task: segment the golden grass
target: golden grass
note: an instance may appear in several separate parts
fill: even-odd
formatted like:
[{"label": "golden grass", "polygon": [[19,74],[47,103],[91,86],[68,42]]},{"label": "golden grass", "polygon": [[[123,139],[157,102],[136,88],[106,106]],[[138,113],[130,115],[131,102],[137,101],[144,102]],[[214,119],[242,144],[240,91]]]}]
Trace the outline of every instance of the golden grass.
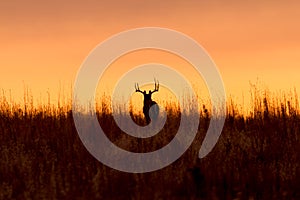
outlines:
[{"label": "golden grass", "polygon": [[[234,101],[229,100],[227,104],[227,113],[225,125],[221,137],[212,152],[202,160],[198,160],[198,152],[210,120],[210,111],[209,106],[202,106],[200,112],[200,123],[197,135],[192,145],[182,157],[169,166],[155,172],[140,174],[129,174],[112,169],[100,163],[90,155],[82,144],[77,134],[73,121],[70,101],[62,105],[42,104],[34,107],[30,96],[24,97],[24,104],[11,103],[4,93],[0,98],[0,199],[129,199],[228,199],[300,199],[300,125],[299,102],[296,91],[292,91],[292,95],[284,94],[277,96],[272,96],[270,92],[260,90],[255,87],[251,87],[252,105],[250,114],[244,114]],[[109,110],[107,101],[110,97],[106,97],[97,108],[99,122],[110,140],[120,147],[135,152],[147,152],[155,150],[167,144],[174,136],[177,130],[180,117],[178,110],[170,105],[166,107],[168,115],[167,121],[162,131],[153,137],[145,139],[134,138],[122,132],[116,125]],[[131,115],[138,124],[144,124],[144,119],[140,112]]]}]

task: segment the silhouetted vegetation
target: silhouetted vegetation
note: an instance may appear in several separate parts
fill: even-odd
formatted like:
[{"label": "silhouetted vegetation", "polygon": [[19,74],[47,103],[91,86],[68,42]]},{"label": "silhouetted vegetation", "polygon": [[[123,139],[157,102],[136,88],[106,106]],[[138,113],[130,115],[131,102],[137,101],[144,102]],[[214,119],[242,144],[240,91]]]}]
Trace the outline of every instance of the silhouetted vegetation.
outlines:
[{"label": "silhouetted vegetation", "polygon": [[[133,174],[121,172],[110,168],[99,162],[88,153],[78,137],[73,120],[70,105],[62,106],[56,106],[46,105],[36,108],[27,101],[22,105],[9,103],[3,95],[1,99],[0,121],[0,199],[183,199],[300,199],[300,119],[298,98],[296,92],[291,95],[285,95],[274,98],[264,91],[260,93],[255,86],[252,90],[252,107],[249,115],[240,112],[233,102],[229,101],[225,125],[221,136],[217,144],[211,153],[203,159],[198,159],[198,153],[209,123],[210,111],[207,107],[203,106],[200,112],[200,123],[196,139],[184,155],[171,165],[155,172],[140,174]],[[109,110],[105,106],[107,102],[103,101],[101,110],[97,113],[100,124],[106,132],[109,139],[122,148],[135,152],[146,152],[155,150],[167,144],[174,136],[177,131],[180,114],[178,110],[171,107],[167,107],[168,118],[164,128],[159,134],[147,139],[139,139],[129,136],[121,131],[116,125]],[[131,115],[138,124],[144,124],[143,115]]]}]

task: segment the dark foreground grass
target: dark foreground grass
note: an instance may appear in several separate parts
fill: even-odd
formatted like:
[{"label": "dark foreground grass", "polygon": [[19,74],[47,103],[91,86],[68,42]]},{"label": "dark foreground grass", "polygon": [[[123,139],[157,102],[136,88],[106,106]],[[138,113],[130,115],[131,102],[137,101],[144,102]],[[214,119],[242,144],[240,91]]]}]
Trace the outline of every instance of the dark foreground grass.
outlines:
[{"label": "dark foreground grass", "polygon": [[[276,105],[270,105],[271,100],[264,97],[255,100],[256,104],[251,115],[238,114],[233,105],[228,107],[228,113],[222,134],[217,144],[211,153],[203,159],[198,159],[198,153],[210,119],[209,111],[202,109],[200,124],[196,139],[184,155],[171,165],[155,172],[140,174],[133,174],[121,172],[110,168],[100,163],[89,154],[79,139],[74,124],[71,111],[66,108],[55,109],[47,107],[36,109],[19,109],[19,106],[9,106],[3,100],[0,113],[0,199],[300,199],[300,116],[296,106],[291,105],[288,101],[281,101]],[[97,114],[100,122],[110,139],[116,144],[125,149],[137,152],[145,152],[157,149],[167,144],[177,131],[180,114],[175,109],[169,108],[167,122],[163,130],[158,135],[148,139],[136,139],[128,136],[119,130],[108,110]],[[142,123],[143,117],[135,116],[137,122]]]}]

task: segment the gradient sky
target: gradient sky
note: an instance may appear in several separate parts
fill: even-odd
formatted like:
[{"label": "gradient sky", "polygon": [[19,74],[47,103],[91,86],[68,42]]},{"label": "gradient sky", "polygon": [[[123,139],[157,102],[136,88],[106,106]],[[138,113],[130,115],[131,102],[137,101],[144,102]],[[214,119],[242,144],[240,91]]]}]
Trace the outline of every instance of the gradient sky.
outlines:
[{"label": "gradient sky", "polygon": [[46,1],[39,1],[35,0],[21,1],[12,0],[0,3],[0,88],[6,90],[11,89],[16,100],[21,99],[23,94],[23,83],[31,89],[34,96],[45,95],[48,90],[56,95],[60,84],[69,89],[76,76],[77,71],[85,58],[95,46],[112,35],[129,29],[148,26],[155,26],[173,29],[188,35],[193,38],[205,48],[217,65],[223,78],[227,93],[239,96],[242,92],[247,93],[249,89],[249,81],[255,82],[258,77],[272,90],[300,88],[300,28],[299,24],[300,14],[300,1],[239,1],[235,0],[227,1],[182,1],[172,0],[160,1],[156,0],[148,1],[133,0],[127,1],[104,1],[98,0],[78,1],[60,1],[56,0]]}]

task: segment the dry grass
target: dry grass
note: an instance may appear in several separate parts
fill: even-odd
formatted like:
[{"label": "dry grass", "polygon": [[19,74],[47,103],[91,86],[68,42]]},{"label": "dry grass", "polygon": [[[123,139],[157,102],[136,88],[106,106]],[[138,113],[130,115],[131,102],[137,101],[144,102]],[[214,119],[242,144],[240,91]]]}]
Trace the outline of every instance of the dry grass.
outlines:
[{"label": "dry grass", "polygon": [[[56,106],[42,105],[36,108],[31,103],[30,98],[26,98],[23,105],[10,103],[2,94],[0,108],[0,199],[170,199],[300,199],[300,119],[298,98],[296,92],[291,95],[283,95],[272,97],[268,92],[252,87],[252,109],[249,115],[242,114],[234,103],[229,101],[225,126],[222,134],[216,146],[208,156],[201,160],[197,158],[199,149],[209,123],[210,113],[205,107],[201,108],[201,118],[198,133],[194,142],[184,155],[171,165],[155,172],[140,174],[132,174],[120,172],[110,168],[100,163],[90,155],[82,144],[76,132],[69,104]],[[145,152],[157,149],[167,144],[177,131],[180,114],[177,109],[167,106],[168,118],[164,129],[156,136],[146,139],[136,139],[125,134],[117,127],[104,101],[101,108],[97,114],[100,122],[108,137],[116,144],[125,149],[136,152]],[[137,123],[143,124],[143,116],[131,115]]]}]

